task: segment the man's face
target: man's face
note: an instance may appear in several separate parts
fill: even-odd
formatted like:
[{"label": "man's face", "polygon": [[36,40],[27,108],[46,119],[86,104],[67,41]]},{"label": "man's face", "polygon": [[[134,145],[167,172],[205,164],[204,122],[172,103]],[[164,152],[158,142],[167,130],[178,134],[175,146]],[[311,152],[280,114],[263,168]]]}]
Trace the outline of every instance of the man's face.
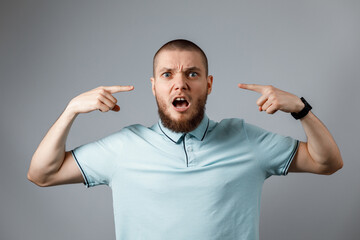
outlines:
[{"label": "man's face", "polygon": [[154,76],[151,80],[153,93],[156,98],[160,118],[164,126],[176,132],[188,132],[194,130],[203,119],[207,95],[211,93],[213,78],[212,76],[206,76],[206,70],[200,53],[196,51],[180,50],[163,50],[158,54],[155,67]]}]

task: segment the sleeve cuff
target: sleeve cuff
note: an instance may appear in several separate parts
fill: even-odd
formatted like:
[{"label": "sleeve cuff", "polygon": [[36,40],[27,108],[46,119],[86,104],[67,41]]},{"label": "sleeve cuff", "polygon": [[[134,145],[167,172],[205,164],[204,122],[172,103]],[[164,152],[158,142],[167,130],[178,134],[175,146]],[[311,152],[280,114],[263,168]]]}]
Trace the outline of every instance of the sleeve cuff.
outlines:
[{"label": "sleeve cuff", "polygon": [[79,168],[84,180],[84,184],[88,189],[90,186],[90,185],[85,173],[82,168],[76,157],[76,156],[73,150],[71,152],[73,157],[75,160]]},{"label": "sleeve cuff", "polygon": [[286,176],[288,173],[289,168],[297,152],[299,145],[299,140],[296,140],[295,146],[289,158],[289,159],[286,164],[284,168],[283,173],[282,175]]}]

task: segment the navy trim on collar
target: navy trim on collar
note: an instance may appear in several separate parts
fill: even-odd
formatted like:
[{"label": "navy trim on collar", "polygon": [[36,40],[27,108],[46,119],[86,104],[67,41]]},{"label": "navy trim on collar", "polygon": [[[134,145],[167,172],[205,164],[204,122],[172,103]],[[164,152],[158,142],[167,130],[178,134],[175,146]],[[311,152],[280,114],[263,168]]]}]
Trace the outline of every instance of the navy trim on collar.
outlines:
[{"label": "navy trim on collar", "polygon": [[[189,134],[193,136],[198,139],[198,140],[203,141],[209,128],[210,122],[209,118],[205,115],[204,116],[204,117],[197,128],[186,134]],[[164,135],[172,141],[172,142],[177,143],[183,139],[182,137],[187,133],[178,133],[174,132],[167,128],[162,124],[161,120],[159,120],[158,123],[159,128]]]},{"label": "navy trim on collar", "polygon": [[161,126],[162,124],[161,125],[159,120],[158,125],[163,134],[173,142],[176,143],[178,142],[174,140],[165,133]]},{"label": "navy trim on collar", "polygon": [[202,138],[201,141],[203,141],[203,139],[204,139],[209,127],[210,120],[208,118],[208,121],[206,129]]}]

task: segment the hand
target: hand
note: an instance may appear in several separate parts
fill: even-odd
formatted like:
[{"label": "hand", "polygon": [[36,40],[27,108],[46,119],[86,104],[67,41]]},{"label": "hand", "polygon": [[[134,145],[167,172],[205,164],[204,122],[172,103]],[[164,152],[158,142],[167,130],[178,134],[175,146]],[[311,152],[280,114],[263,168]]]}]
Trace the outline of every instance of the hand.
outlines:
[{"label": "hand", "polygon": [[305,106],[299,97],[290,93],[281,90],[274,87],[270,85],[246,84],[238,84],[238,87],[244,89],[254,91],[263,95],[256,102],[259,107],[259,111],[265,111],[269,114],[273,114],[279,110],[289,113],[290,112],[300,112]]},{"label": "hand", "polygon": [[110,110],[118,112],[120,108],[117,104],[117,99],[111,95],[114,93],[134,90],[134,86],[122,86],[116,85],[114,86],[102,86],[81,94],[71,100],[67,106],[67,110],[69,110],[76,115],[80,113],[87,113],[95,110],[99,110],[102,112],[107,112]]}]

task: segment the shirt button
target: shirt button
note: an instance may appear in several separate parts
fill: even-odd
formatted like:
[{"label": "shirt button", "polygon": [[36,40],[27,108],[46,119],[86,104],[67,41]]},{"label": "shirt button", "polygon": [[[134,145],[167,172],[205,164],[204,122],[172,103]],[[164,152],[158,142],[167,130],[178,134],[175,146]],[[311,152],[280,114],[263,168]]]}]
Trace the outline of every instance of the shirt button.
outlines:
[{"label": "shirt button", "polygon": [[194,151],[193,150],[193,148],[189,146],[188,148],[187,146],[187,150],[190,152]]}]

